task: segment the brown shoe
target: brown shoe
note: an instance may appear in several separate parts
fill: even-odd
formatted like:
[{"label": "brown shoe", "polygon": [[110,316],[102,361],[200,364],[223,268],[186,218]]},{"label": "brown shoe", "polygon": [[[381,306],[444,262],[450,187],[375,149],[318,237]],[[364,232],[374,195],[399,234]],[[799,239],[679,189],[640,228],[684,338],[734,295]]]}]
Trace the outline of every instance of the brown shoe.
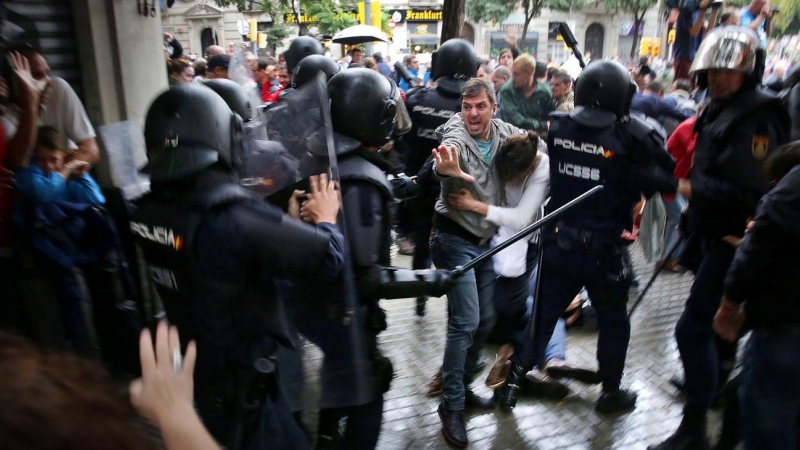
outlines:
[{"label": "brown shoe", "polygon": [[498,358],[495,362],[488,375],[485,382],[487,387],[491,389],[499,388],[505,381],[511,367],[511,362],[507,359],[502,359]]},{"label": "brown shoe", "polygon": [[428,390],[426,395],[432,397],[441,395],[443,391],[443,381],[442,370],[441,367],[433,378],[428,385]]}]

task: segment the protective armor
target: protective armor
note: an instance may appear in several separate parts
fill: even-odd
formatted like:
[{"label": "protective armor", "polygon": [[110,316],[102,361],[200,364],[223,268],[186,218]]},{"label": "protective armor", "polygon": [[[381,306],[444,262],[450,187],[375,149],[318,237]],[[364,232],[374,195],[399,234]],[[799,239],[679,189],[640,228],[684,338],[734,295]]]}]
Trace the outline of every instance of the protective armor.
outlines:
[{"label": "protective armor", "polygon": [[[344,136],[366,146],[380,146],[388,142],[393,133],[397,135],[409,129],[410,121],[400,96],[400,92],[396,85],[375,71],[363,68],[346,70],[334,75],[328,83],[328,90],[331,103],[331,117],[334,130],[340,136]],[[354,147],[341,145],[341,140],[337,139],[337,155],[354,149]]]},{"label": "protective armor", "polygon": [[575,106],[584,106],[588,108],[601,108],[612,112],[619,118],[628,114],[631,101],[636,90],[636,86],[625,69],[621,64],[610,61],[601,61],[587,66],[581,74],[576,83]]},{"label": "protective armor", "polygon": [[326,81],[329,81],[333,76],[341,71],[341,66],[334,60],[323,55],[309,55],[301,60],[295,68],[292,74],[291,86],[295,89],[301,86],[314,77],[320,71],[324,73]]},{"label": "protective armor", "polygon": [[204,81],[202,84],[217,93],[223,99],[233,112],[238,113],[244,122],[249,122],[253,117],[253,108],[242,87],[238,84],[230,80],[224,79],[210,79]]},{"label": "protective armor", "polygon": [[148,110],[144,131],[149,163],[144,171],[150,174],[152,182],[175,180],[189,176],[218,163],[235,170],[238,166],[240,147],[235,139],[242,127],[242,119],[232,112],[224,100],[210,89],[200,86],[183,85],[173,87],[158,96]]},{"label": "protective armor", "polygon": [[467,80],[476,76],[478,67],[478,63],[476,54],[473,45],[469,42],[463,39],[450,39],[443,43],[432,55],[432,68],[431,79],[437,81],[437,85],[450,92],[459,94]]},{"label": "protective armor", "polygon": [[299,62],[304,58],[310,55],[324,55],[324,50],[321,44],[313,38],[306,36],[299,36],[291,42],[289,49],[283,53],[285,59],[288,72],[292,73]]}]

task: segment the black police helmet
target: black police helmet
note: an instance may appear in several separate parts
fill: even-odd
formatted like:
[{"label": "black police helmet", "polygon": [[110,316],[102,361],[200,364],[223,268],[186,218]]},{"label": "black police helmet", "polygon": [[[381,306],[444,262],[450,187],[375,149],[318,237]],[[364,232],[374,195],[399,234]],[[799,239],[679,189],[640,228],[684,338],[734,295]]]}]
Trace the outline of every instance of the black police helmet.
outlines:
[{"label": "black police helmet", "polygon": [[252,118],[252,107],[243,88],[235,82],[227,79],[208,79],[203,82],[203,85],[211,89],[219,95],[223,99],[233,112],[237,113],[245,122],[249,122]]},{"label": "black police helmet", "polygon": [[241,126],[241,119],[234,114],[222,98],[212,90],[204,87],[191,85],[176,85],[155,98],[147,113],[144,131],[149,163],[143,171],[150,174],[153,181],[167,181],[180,179],[201,171],[215,164],[220,163],[232,169],[236,169],[239,155],[237,147]]},{"label": "black police helmet", "polygon": [[385,144],[390,139],[398,107],[397,94],[397,87],[385,77],[376,71],[364,68],[347,69],[334,75],[328,83],[328,90],[331,106],[332,127],[337,134],[337,154],[353,149],[340,145],[343,141],[339,136],[346,136],[368,146],[379,146]]},{"label": "black police helmet", "polygon": [[618,117],[622,117],[628,114],[633,96],[636,88],[627,71],[621,64],[611,61],[601,61],[587,66],[582,72],[576,83],[575,98],[575,104],[589,108],[601,108],[612,112]]},{"label": "black police helmet", "polygon": [[341,66],[337,62],[330,58],[323,55],[309,55],[301,60],[295,68],[292,75],[291,86],[296,89],[315,77],[319,71],[323,72],[327,81],[341,70]]},{"label": "black police helmet", "polygon": [[324,54],[324,50],[321,44],[313,38],[306,36],[300,36],[292,41],[288,50],[283,54],[285,59],[288,72],[291,73],[300,61],[304,58],[310,55],[320,55]]},{"label": "black police helmet", "polygon": [[438,85],[449,91],[459,93],[468,79],[476,76],[478,68],[478,60],[473,45],[469,42],[463,39],[450,39],[442,44],[432,55],[432,68],[431,79],[437,81]]}]

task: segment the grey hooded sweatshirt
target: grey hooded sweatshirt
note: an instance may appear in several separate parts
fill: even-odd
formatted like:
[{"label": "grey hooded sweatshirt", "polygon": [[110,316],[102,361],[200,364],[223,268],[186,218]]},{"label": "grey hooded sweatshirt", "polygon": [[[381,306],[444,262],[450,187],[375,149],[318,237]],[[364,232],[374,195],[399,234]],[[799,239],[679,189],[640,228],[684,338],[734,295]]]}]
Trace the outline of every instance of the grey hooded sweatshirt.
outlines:
[{"label": "grey hooded sweatshirt", "polygon": [[[454,146],[458,152],[461,170],[475,178],[475,182],[469,183],[460,178],[443,176],[439,175],[434,162],[434,172],[441,182],[441,194],[435,205],[435,211],[454,221],[466,230],[478,237],[488,239],[495,235],[496,226],[486,221],[485,218],[476,213],[452,209],[448,206],[447,199],[448,194],[457,192],[465,188],[478,200],[493,206],[498,204],[499,185],[496,169],[486,163],[475,141],[469,134],[462,119],[461,114],[454,114],[447,122],[436,129],[437,136],[443,145]],[[491,155],[493,160],[500,145],[510,136],[517,134],[526,134],[526,131],[506,123],[499,119],[492,119],[490,136],[491,144]]]}]

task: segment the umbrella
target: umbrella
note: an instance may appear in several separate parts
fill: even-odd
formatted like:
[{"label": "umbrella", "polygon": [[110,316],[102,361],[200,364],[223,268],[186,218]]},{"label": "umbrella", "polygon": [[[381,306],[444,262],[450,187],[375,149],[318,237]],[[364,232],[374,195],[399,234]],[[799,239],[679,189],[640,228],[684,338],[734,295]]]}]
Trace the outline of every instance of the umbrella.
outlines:
[{"label": "umbrella", "polygon": [[357,25],[342,30],[335,34],[332,40],[333,43],[352,45],[368,42],[380,41],[388,43],[389,41],[385,33],[376,27],[368,25]]}]

